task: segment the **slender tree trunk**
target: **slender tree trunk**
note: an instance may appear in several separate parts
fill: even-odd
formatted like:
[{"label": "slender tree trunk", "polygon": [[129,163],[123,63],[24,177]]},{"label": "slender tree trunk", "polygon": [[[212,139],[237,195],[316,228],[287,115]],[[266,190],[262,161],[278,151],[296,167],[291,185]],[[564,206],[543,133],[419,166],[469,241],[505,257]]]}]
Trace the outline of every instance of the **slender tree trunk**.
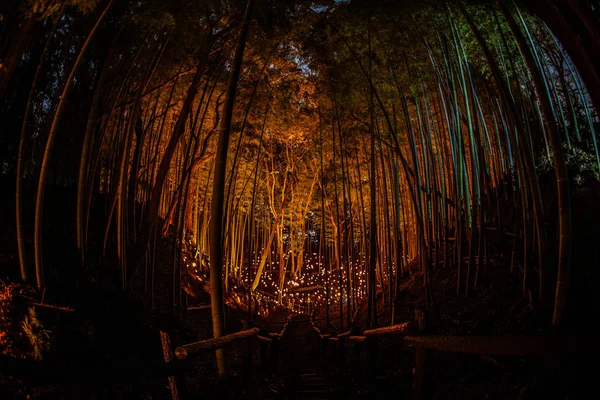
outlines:
[{"label": "slender tree trunk", "polygon": [[18,250],[21,277],[23,281],[28,281],[28,272],[25,253],[24,233],[22,209],[23,173],[25,146],[27,131],[27,124],[32,106],[32,100],[38,79],[46,53],[53,38],[56,27],[56,24],[54,24],[42,51],[31,86],[23,119],[18,151],[16,174],[15,208],[16,216],[16,230]]},{"label": "slender tree trunk", "polygon": [[34,231],[34,252],[36,272],[36,280],[39,291],[44,288],[44,277],[42,251],[42,216],[45,190],[50,159],[53,149],[53,145],[62,115],[65,107],[67,96],[75,75],[94,36],[112,4],[112,0],[110,0],[88,35],[73,65],[64,85],[57,108],[54,115],[48,136],[42,159],[36,197]]},{"label": "slender tree trunk", "polygon": [[107,75],[108,63],[115,51],[120,35],[119,31],[114,37],[113,42],[107,55],[103,63],[100,74],[96,83],[96,89],[92,101],[85,129],[79,168],[76,209],[76,229],[77,245],[79,250],[82,264],[85,260],[84,242],[85,244],[84,233],[84,195],[87,182],[86,179],[89,175],[89,161],[88,159],[90,151],[92,137],[92,133],[96,126],[97,122],[97,116],[100,104],[102,89]]},{"label": "slender tree trunk", "polygon": [[[211,305],[213,329],[213,336],[217,338],[225,335],[225,329],[222,279],[223,267],[223,206],[228,145],[231,129],[236,90],[241,68],[254,0],[249,0],[234,59],[232,63],[221,122],[215,162],[215,174],[213,184],[213,195],[211,211],[210,233],[211,237],[210,254],[210,271]],[[227,374],[227,361],[224,349],[218,349],[216,353],[218,373],[220,379],[224,379]]]},{"label": "slender tree trunk", "polygon": [[175,125],[157,172],[147,205],[144,218],[144,226],[140,234],[140,239],[134,255],[137,258],[136,263],[141,263],[147,244],[150,239],[150,233],[154,228],[163,196],[163,190],[170,166],[178,144],[185,131],[185,127],[200,85],[201,79],[204,74],[210,51],[216,37],[209,32],[200,54],[194,77],[188,90],[180,113]]},{"label": "slender tree trunk", "polygon": [[[501,1],[497,0],[498,5],[504,16],[512,32],[533,79],[535,89],[546,125],[549,134],[555,168],[555,172],[558,194],[559,223],[558,264],[558,272],[553,319],[553,326],[558,327],[563,320],[566,308],[568,275],[570,260],[571,227],[570,206],[570,195],[567,170],[559,131],[545,86],[541,72],[538,67],[533,54],[515,20],[510,12]],[[541,285],[544,278],[542,275],[539,280]]]}]

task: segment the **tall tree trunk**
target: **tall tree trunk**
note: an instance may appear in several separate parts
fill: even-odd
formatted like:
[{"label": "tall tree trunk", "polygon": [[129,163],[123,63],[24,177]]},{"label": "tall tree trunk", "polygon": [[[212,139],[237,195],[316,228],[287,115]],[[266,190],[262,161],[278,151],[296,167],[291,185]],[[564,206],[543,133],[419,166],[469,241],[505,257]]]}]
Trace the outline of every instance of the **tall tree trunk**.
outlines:
[{"label": "tall tree trunk", "polygon": [[[515,20],[510,12],[501,1],[497,0],[498,5],[504,16],[512,32],[533,79],[536,93],[539,101],[549,134],[555,168],[558,196],[559,221],[558,266],[558,272],[553,319],[553,324],[556,328],[561,324],[566,309],[568,273],[570,262],[571,225],[570,206],[570,196],[567,170],[558,126],[553,113],[549,96],[544,84],[543,77],[533,54]],[[540,281],[545,277],[541,276]]]},{"label": "tall tree trunk", "polygon": [[321,196],[321,225],[319,233],[319,248],[320,252],[319,257],[318,268],[320,273],[321,260],[323,260],[323,264],[325,269],[325,289],[326,315],[325,320],[327,329],[329,326],[329,266],[327,262],[326,232],[325,219],[325,198],[324,181],[323,150],[323,143],[322,126],[321,115],[319,112],[319,127],[320,149],[320,174]]},{"label": "tall tree trunk", "polygon": [[[517,131],[520,133],[527,132],[524,125],[517,107],[510,94],[510,89],[508,83],[504,80],[497,63],[492,54],[479,29],[476,25],[471,16],[466,10],[460,1],[458,2],[459,8],[480,46],[483,52],[488,65],[496,82],[501,99],[506,110],[510,111],[516,130],[511,130],[513,138]],[[526,136],[520,142],[519,150],[522,154],[525,170],[520,172],[524,173],[528,181],[532,199],[534,224],[537,235],[538,244],[538,248],[540,255],[544,248],[544,233],[541,229],[540,223],[543,218],[544,213],[542,200],[536,173],[535,163],[532,146],[530,142],[530,138]],[[543,270],[544,266],[540,263],[539,268]]]},{"label": "tall tree trunk", "polygon": [[136,260],[133,260],[139,265],[143,260],[147,245],[150,239],[150,233],[154,228],[159,211],[165,182],[170,168],[171,162],[178,144],[185,131],[185,126],[192,109],[192,106],[198,92],[202,77],[205,71],[210,51],[216,37],[209,32],[200,54],[196,70],[191,84],[187,92],[185,100],[162,159],[159,166],[149,198],[145,213],[143,227],[140,233],[140,239],[136,246],[134,254]]},{"label": "tall tree trunk", "polygon": [[46,53],[52,40],[56,28],[56,24],[54,24],[42,51],[31,86],[25,111],[23,117],[21,133],[18,150],[16,174],[15,206],[16,220],[16,230],[19,261],[22,281],[28,281],[28,272],[25,253],[25,249],[22,214],[23,171],[26,136],[27,132],[27,124],[32,106],[32,101],[35,89]]},{"label": "tall tree trunk", "polygon": [[47,178],[50,157],[52,153],[54,142],[61,118],[65,107],[67,96],[75,75],[94,36],[112,4],[113,0],[110,0],[88,35],[75,61],[67,78],[61,94],[60,99],[53,118],[43,155],[38,183],[35,208],[34,237],[34,251],[36,274],[36,281],[39,291],[44,287],[44,276],[42,256],[42,217],[45,189]]},{"label": "tall tree trunk", "polygon": [[85,252],[84,215],[85,211],[84,206],[84,195],[87,183],[87,178],[89,175],[89,156],[93,132],[97,123],[97,117],[100,105],[102,89],[106,80],[109,63],[108,62],[112,57],[116,50],[116,46],[119,42],[120,35],[120,30],[115,35],[107,55],[104,60],[97,82],[85,129],[78,174],[78,179],[76,209],[76,232],[77,246],[79,250],[82,263],[85,261]]},{"label": "tall tree trunk", "polygon": [[[223,266],[223,225],[222,227],[224,204],[224,192],[226,173],[226,166],[229,140],[231,129],[236,90],[241,68],[254,0],[249,0],[234,59],[232,63],[221,122],[215,162],[215,174],[213,184],[213,195],[211,209],[210,234],[211,238],[210,251],[210,276],[211,298],[211,308],[213,328],[213,336],[217,338],[225,335],[225,328],[222,280]],[[216,354],[218,374],[220,379],[224,379],[227,374],[227,361],[224,349],[217,349]]]}]

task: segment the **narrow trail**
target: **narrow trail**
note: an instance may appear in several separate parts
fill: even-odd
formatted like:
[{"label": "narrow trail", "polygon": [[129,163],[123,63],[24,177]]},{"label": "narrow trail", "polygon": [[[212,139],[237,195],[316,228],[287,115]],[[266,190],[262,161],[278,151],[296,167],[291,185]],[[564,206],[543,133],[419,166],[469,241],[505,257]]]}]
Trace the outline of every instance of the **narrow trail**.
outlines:
[{"label": "narrow trail", "polygon": [[282,339],[282,361],[287,372],[286,391],[289,399],[299,400],[306,399],[339,399],[339,394],[329,386],[329,376],[327,365],[320,355],[319,342],[310,323],[310,317],[306,315],[295,315],[290,321]]}]

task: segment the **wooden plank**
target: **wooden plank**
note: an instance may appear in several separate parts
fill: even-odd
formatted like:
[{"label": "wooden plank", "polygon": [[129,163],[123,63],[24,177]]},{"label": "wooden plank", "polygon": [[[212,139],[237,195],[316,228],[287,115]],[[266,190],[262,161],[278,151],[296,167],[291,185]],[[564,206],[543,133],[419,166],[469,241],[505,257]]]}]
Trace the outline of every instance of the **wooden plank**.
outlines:
[{"label": "wooden plank", "polygon": [[175,351],[176,357],[180,360],[184,360],[189,357],[197,355],[201,353],[218,349],[232,343],[258,335],[259,331],[259,328],[254,328],[242,331],[217,338],[209,339],[181,346],[177,347]]}]

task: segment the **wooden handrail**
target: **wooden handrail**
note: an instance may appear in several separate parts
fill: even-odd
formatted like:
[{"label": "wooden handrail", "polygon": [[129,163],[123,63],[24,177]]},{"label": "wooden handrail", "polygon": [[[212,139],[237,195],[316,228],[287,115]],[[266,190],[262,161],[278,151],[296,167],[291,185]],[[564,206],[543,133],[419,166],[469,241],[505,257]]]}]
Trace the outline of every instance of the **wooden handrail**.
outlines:
[{"label": "wooden handrail", "polygon": [[227,335],[218,338],[214,338],[201,341],[177,347],[175,350],[176,357],[180,360],[184,360],[190,357],[195,356],[201,353],[218,349],[232,343],[256,336],[259,334],[259,327],[250,329]]},{"label": "wooden handrail", "polygon": [[358,342],[362,343],[363,342],[366,340],[366,336],[349,336],[348,339],[353,342]]},{"label": "wooden handrail", "polygon": [[433,350],[462,353],[476,354],[482,356],[504,356],[527,357],[537,357],[549,355],[583,353],[599,353],[600,347],[594,337],[528,336],[405,336],[404,343],[415,347],[415,360],[413,394],[413,400],[420,400],[425,397],[428,386],[426,372],[427,354],[428,350]]},{"label": "wooden handrail", "polygon": [[264,337],[266,336],[257,335],[256,338],[260,341],[266,343],[270,343],[274,340],[272,338]]},{"label": "wooden handrail", "polygon": [[188,311],[200,310],[209,309],[211,308],[211,305],[209,304],[202,304],[198,306],[188,307]]},{"label": "wooden handrail", "polygon": [[363,336],[379,336],[391,334],[401,334],[405,335],[414,332],[414,322],[411,321],[400,324],[379,328],[367,330],[363,332]]},{"label": "wooden handrail", "polygon": [[574,338],[551,336],[443,336],[405,336],[405,343],[415,347],[434,350],[485,355],[506,356],[541,356],[552,354],[583,352],[596,352],[600,349],[595,340],[582,340],[582,338]]}]

